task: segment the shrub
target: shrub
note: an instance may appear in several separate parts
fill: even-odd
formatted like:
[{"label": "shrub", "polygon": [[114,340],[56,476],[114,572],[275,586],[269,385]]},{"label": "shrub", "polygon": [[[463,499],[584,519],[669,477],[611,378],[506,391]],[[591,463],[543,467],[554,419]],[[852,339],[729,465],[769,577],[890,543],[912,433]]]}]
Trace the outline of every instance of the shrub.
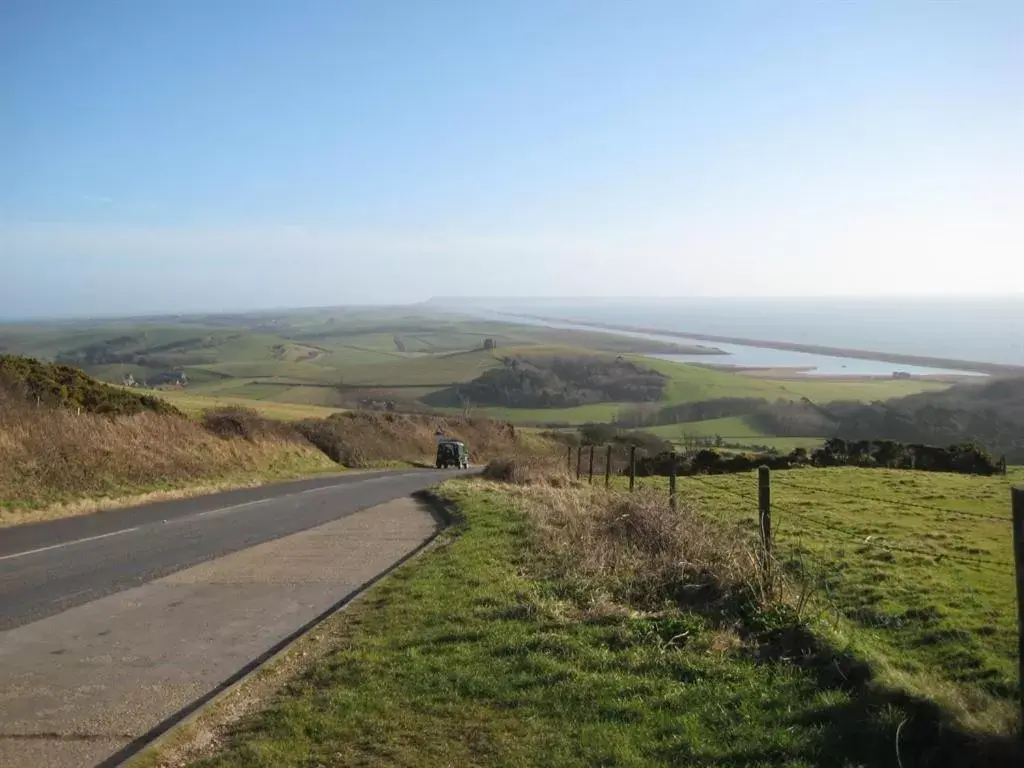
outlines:
[{"label": "shrub", "polygon": [[213,434],[226,438],[242,438],[252,441],[263,438],[271,438],[306,442],[303,437],[292,425],[279,421],[266,418],[253,409],[237,406],[224,406],[204,411],[202,418],[202,425]]},{"label": "shrub", "polygon": [[520,454],[515,456],[492,459],[486,466],[483,472],[483,477],[491,480],[521,485],[542,484],[553,484],[560,485],[568,482],[569,477],[561,461],[553,461],[553,457],[545,454]]},{"label": "shrub", "polygon": [[567,407],[600,402],[651,402],[660,400],[669,378],[661,373],[621,358],[606,358],[559,356],[515,356],[504,358],[502,367],[486,371],[473,381],[448,388],[425,397],[423,401],[435,406],[456,405],[466,400],[478,405],[532,408]]},{"label": "shrub", "polygon": [[127,415],[144,412],[150,412],[184,417],[183,413],[162,399],[149,395],[144,395],[97,381],[79,369],[71,366],[46,363],[32,358],[0,354],[0,388],[9,394],[35,404],[67,408],[88,413],[115,415]]},{"label": "shrub", "polygon": [[673,512],[663,493],[648,489],[629,494],[585,487],[561,488],[538,484],[520,491],[542,548],[555,556],[552,562],[559,571],[589,586],[596,602],[607,592],[614,601],[633,607],[660,609],[668,602],[717,602],[740,593],[749,594],[759,578],[755,561],[743,537],[721,527],[702,514],[684,497]]}]

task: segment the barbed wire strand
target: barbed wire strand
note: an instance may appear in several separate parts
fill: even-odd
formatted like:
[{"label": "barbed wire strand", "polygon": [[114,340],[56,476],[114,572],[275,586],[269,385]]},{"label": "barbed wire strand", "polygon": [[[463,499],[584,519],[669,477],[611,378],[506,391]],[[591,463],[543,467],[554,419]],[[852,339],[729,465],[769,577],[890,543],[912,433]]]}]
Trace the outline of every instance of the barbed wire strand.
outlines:
[{"label": "barbed wire strand", "polygon": [[[792,509],[773,500],[773,510],[777,510],[801,520],[813,527],[831,534],[835,540],[855,540],[865,545],[938,559],[944,559],[980,566],[986,565],[1011,569],[1015,566],[1011,563],[987,558],[971,557],[943,552],[936,552],[905,546],[885,540],[882,536],[877,540],[870,534],[859,533],[834,523],[828,524]],[[742,499],[747,503],[752,503],[749,495],[720,485],[707,483],[705,476],[692,476],[699,478],[704,486]],[[808,488],[804,490],[818,490]],[[757,506],[755,500],[752,505]]]},{"label": "barbed wire strand", "polygon": [[990,520],[1007,524],[1011,522],[1010,518],[963,510],[958,510],[915,502],[889,499],[845,492],[827,488],[794,483],[788,479],[779,480],[777,475],[773,475],[772,483],[784,486],[817,493],[824,493],[867,501],[871,501],[896,506],[902,506],[918,508],[945,513]]}]

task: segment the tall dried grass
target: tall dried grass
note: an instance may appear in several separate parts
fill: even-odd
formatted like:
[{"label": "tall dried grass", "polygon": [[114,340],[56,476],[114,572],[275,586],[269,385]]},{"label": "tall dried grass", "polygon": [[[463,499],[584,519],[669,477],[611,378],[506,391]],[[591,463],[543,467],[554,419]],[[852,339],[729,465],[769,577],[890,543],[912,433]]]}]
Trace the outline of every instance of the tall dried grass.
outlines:
[{"label": "tall dried grass", "polygon": [[250,433],[239,437],[221,437],[194,421],[178,416],[145,412],[121,416],[103,416],[60,408],[39,407],[0,390],[0,508],[31,508],[84,496],[101,496],[156,488],[170,484],[197,483],[232,476],[241,479],[255,475],[330,468],[334,463],[298,435],[277,434],[274,428],[261,432],[250,422]]},{"label": "tall dried grass", "polygon": [[446,435],[465,441],[471,458],[474,462],[485,461],[489,458],[516,450],[520,436],[511,424],[476,418],[467,419],[366,411],[350,411],[332,415],[324,419],[308,419],[295,424],[303,436],[334,460],[347,466],[359,467],[382,461],[403,461],[433,464],[436,448],[434,437],[435,431],[439,426]]},{"label": "tall dried grass", "polygon": [[535,483],[517,489],[542,550],[550,554],[556,567],[592,591],[598,601],[606,597],[632,608],[655,609],[681,604],[713,606],[738,596],[761,598],[760,571],[747,541],[715,524],[684,499],[673,511],[664,495],[645,489],[631,494],[574,483]]}]

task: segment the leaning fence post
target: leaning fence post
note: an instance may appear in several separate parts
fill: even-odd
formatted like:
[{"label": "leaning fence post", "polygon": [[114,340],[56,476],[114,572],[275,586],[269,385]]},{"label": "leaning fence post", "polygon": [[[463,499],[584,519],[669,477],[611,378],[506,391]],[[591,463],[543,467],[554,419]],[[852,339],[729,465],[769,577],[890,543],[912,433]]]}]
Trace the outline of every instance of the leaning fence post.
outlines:
[{"label": "leaning fence post", "polygon": [[771,591],[771,570],[772,548],[771,515],[771,501],[770,470],[768,466],[760,466],[758,472],[758,498],[760,530],[762,543],[765,573],[767,588]]},{"label": "leaning fence post", "polygon": [[606,453],[605,484],[606,488],[610,487],[612,456],[612,446],[610,443],[607,447]]},{"label": "leaning fence post", "polygon": [[677,494],[676,490],[677,482],[677,454],[673,451],[670,455],[669,490],[669,496],[670,506],[673,512],[677,510]]},{"label": "leaning fence post", "polygon": [[632,445],[630,448],[629,471],[629,491],[633,492],[635,487],[636,465],[636,446]]},{"label": "leaning fence post", "polygon": [[589,454],[589,462],[588,481],[591,485],[593,483],[594,467],[595,450],[595,446],[591,443]]},{"label": "leaning fence post", "polygon": [[582,444],[577,447],[576,475],[577,480],[581,477],[582,457]]},{"label": "leaning fence post", "polygon": [[1012,503],[1013,535],[1018,615],[1018,649],[1019,667],[1018,672],[1021,691],[1019,737],[1024,742],[1024,487],[1016,487],[1011,490]]}]

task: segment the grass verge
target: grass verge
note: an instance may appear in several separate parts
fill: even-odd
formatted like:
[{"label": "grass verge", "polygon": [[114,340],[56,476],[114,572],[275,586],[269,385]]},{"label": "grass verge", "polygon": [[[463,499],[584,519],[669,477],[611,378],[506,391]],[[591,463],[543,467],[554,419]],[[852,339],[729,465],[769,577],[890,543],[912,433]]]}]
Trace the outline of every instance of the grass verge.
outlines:
[{"label": "grass verge", "polygon": [[175,415],[148,412],[110,416],[53,407],[38,407],[0,393],[0,527],[91,512],[130,503],[288,479],[339,469],[338,465],[293,430],[277,422],[269,422],[248,411],[209,411],[201,422]]},{"label": "grass verge", "polygon": [[[1012,732],[1016,724],[1020,688],[1017,673],[1018,640],[1010,516],[1010,486],[1024,481],[1024,470],[1014,468],[1008,477],[980,477],[941,473],[848,468],[772,472],[772,495],[774,554],[780,566],[810,589],[823,625],[852,640],[886,683],[937,703],[967,729],[996,734]],[[757,512],[756,476],[745,474],[679,478],[679,491],[711,516],[755,536]],[[639,487],[666,494],[666,478],[640,478]]]},{"label": "grass verge", "polygon": [[452,481],[443,488],[462,514],[432,552],[400,569],[349,611],[327,623],[333,650],[317,659],[262,711],[218,732],[196,764],[204,767],[348,765],[777,766],[939,765],[999,765],[999,757],[956,731],[926,704],[874,685],[862,668],[799,633],[800,619],[756,598],[742,538],[712,536],[716,526],[683,509],[683,526],[650,496],[610,494],[573,487],[563,478],[556,483],[520,488],[484,481]]}]

